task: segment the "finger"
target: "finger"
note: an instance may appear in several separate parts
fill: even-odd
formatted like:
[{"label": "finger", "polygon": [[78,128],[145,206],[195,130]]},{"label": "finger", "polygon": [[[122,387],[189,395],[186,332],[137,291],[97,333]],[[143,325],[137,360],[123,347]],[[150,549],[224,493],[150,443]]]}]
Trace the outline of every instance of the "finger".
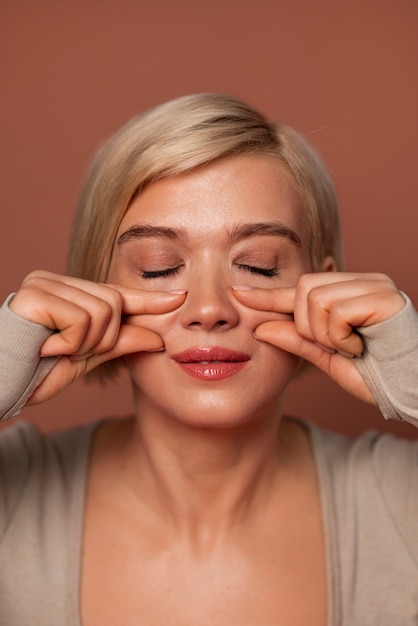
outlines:
[{"label": "finger", "polygon": [[[359,320],[364,317],[364,311],[358,318],[356,306],[357,298],[352,298],[349,293],[344,297],[346,290],[341,290],[339,286],[327,290],[327,287],[313,290],[309,293],[307,303],[296,307],[294,319],[298,333],[313,342],[318,343],[328,348],[350,356],[361,355],[363,351],[363,343],[356,330]],[[341,283],[342,287],[347,283]]]},{"label": "finger", "polygon": [[[35,289],[38,293],[43,291],[64,297],[67,293],[70,301],[75,302],[84,295],[93,296],[108,302],[112,306],[122,300],[123,313],[144,314],[163,313],[173,310],[182,304],[186,295],[186,290],[177,290],[169,292],[161,291],[138,290],[117,285],[98,283],[79,278],[59,275],[44,271],[36,271],[29,275],[23,283],[24,290]],[[22,311],[21,305],[15,312],[30,321],[38,322],[32,318],[25,315]],[[33,307],[33,303],[26,296],[28,315]],[[21,297],[19,292],[14,299],[15,300]]]},{"label": "finger", "polygon": [[126,325],[121,327],[119,337],[112,349],[105,353],[89,355],[71,356],[62,356],[58,361],[51,372],[42,382],[32,395],[28,403],[30,405],[41,403],[56,395],[76,380],[88,373],[103,363],[131,353],[147,351],[153,352],[161,350],[165,347],[163,341],[159,335],[148,329]]},{"label": "finger", "polygon": [[331,349],[335,348],[330,340],[328,330],[329,312],[331,304],[338,298],[347,298],[347,285],[352,284],[356,275],[344,273],[326,273],[312,273],[301,276],[296,289],[294,317],[297,330],[300,335],[313,342],[318,342]]},{"label": "finger", "polygon": [[[123,289],[121,294],[122,298],[122,327],[131,325],[142,326],[143,315],[161,315],[172,311],[176,309],[184,302],[186,295],[186,291],[170,292],[152,292],[142,291],[139,295],[136,290],[130,290],[126,294]],[[112,348],[116,341],[116,339],[120,340],[121,318],[119,312],[114,312],[112,324],[109,324],[105,334],[99,344],[94,346],[94,353],[108,352]],[[140,308],[140,313],[131,314],[130,311],[138,311]],[[144,337],[148,335],[144,332]],[[153,347],[148,349],[157,349]]]},{"label": "finger", "polygon": [[151,329],[125,324],[121,327],[118,339],[112,349],[106,352],[99,354],[95,354],[87,358],[86,373],[90,371],[105,362],[127,355],[139,352],[154,352],[164,350],[164,343],[161,337]]},{"label": "finger", "polygon": [[[102,350],[112,346],[116,340],[119,330],[121,315],[121,300],[110,303],[94,296],[71,288],[66,294],[65,299],[50,293],[44,293],[42,297],[43,317],[43,325],[58,331],[51,335],[44,344],[41,351],[42,356],[51,356],[88,352],[102,343]],[[68,299],[72,294],[74,296],[75,302]]]},{"label": "finger", "polygon": [[[82,344],[77,350],[78,353],[92,352],[94,354],[105,353],[112,349],[120,335],[121,322],[126,323],[131,318],[136,318],[138,325],[141,326],[141,316],[147,314],[157,315],[169,312],[176,309],[183,303],[186,296],[186,291],[170,292],[161,292],[142,291],[115,286],[110,287],[106,285],[103,290],[97,289],[95,293],[105,296],[110,303],[95,297],[91,304],[88,299],[91,294],[86,294],[86,298],[80,298],[83,304],[91,311],[90,328]],[[53,335],[47,348],[57,354],[60,339]],[[64,335],[63,339],[67,339],[65,330],[60,334]]]},{"label": "finger", "polygon": [[312,341],[316,341],[328,347],[356,355],[361,354],[363,348],[362,343],[355,329],[377,323],[398,312],[404,306],[405,301],[392,282],[381,279],[359,279],[344,281],[339,281],[312,287],[312,280],[308,276],[308,280],[302,279],[298,288],[295,304],[295,312],[294,317],[298,333]]},{"label": "finger", "polygon": [[357,369],[352,359],[337,353],[332,354],[298,334],[294,322],[288,321],[270,321],[262,324],[255,330],[255,335],[259,340],[264,341],[310,362],[328,375],[344,389],[356,397],[368,403],[377,404],[372,394]]},{"label": "finger", "polygon": [[[87,309],[72,302],[49,293],[43,294],[42,301],[42,309],[37,316],[37,323],[53,330],[57,331],[49,337],[43,345],[41,351],[41,356],[55,356],[63,354],[71,354],[83,348],[87,336],[91,327],[91,314]],[[96,325],[96,329],[93,333],[97,341],[101,336],[103,331],[100,325]],[[86,350],[89,343],[87,341]]]},{"label": "finger", "polygon": [[[11,302],[11,309],[17,314],[29,321],[40,324],[52,330],[59,330],[61,335],[48,343],[49,347],[55,346],[52,354],[60,354],[72,353],[75,349],[88,350],[90,346],[96,345],[107,332],[113,335],[117,333],[122,305],[122,297],[116,290],[104,288],[91,282],[79,280],[69,284],[61,277],[56,275],[38,272],[28,277],[24,282],[24,286],[15,296]],[[86,289],[86,285],[90,285],[90,290]],[[85,287],[81,290],[78,285]]]},{"label": "finger", "polygon": [[[381,322],[399,311],[399,306],[405,306],[405,301],[401,294],[394,294],[395,297],[390,299],[385,294],[379,293],[366,293],[366,294],[339,301],[332,305],[329,314],[328,330],[330,341],[340,350],[348,351],[356,355],[360,355],[363,350],[363,343],[361,339],[361,329],[368,326]],[[353,328],[358,330],[353,331]]]},{"label": "finger", "polygon": [[344,302],[362,295],[381,294],[380,306],[373,308],[373,301],[363,300],[364,307],[363,311],[364,320],[359,316],[357,325],[376,323],[393,315],[404,306],[404,300],[394,284],[388,277],[382,274],[326,273],[303,275],[298,282],[295,300],[295,319],[298,332],[310,340],[314,338],[327,344],[326,338],[327,318],[332,306],[339,302]]},{"label": "finger", "polygon": [[122,309],[123,313],[128,315],[155,314],[160,314],[170,312],[178,308],[185,300],[187,292],[182,290],[170,292],[160,291],[153,291],[130,289],[117,286],[113,286],[121,295],[123,300]]},{"label": "finger", "polygon": [[246,306],[252,308],[259,310],[292,314],[294,309],[295,293],[295,288],[262,289],[260,288],[249,288],[241,286],[233,286],[232,289],[237,300]]},{"label": "finger", "polygon": [[316,344],[301,336],[298,332],[293,321],[287,321],[281,320],[279,321],[270,321],[260,324],[255,330],[255,337],[260,340],[264,341],[313,363],[325,371],[326,371],[330,361],[331,354]]},{"label": "finger", "polygon": [[38,273],[26,281],[26,286],[13,298],[14,312],[28,320],[59,332],[52,335],[44,344],[41,351],[42,356],[52,356],[91,352],[106,352],[112,347],[118,336],[123,306],[128,311],[158,313],[167,312],[176,308],[184,301],[185,292],[151,292],[112,287],[101,285],[80,279],[61,277],[46,273]]}]

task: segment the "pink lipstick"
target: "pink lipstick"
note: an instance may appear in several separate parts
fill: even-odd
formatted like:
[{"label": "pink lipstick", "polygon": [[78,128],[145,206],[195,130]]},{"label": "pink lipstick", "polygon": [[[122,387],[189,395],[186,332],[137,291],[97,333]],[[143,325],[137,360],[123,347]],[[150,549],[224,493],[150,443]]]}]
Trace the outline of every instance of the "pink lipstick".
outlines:
[{"label": "pink lipstick", "polygon": [[186,373],[200,380],[211,381],[219,381],[230,377],[244,368],[251,358],[248,354],[243,353],[216,346],[218,347],[201,347],[191,348],[182,352],[175,354],[171,357],[179,366]]}]

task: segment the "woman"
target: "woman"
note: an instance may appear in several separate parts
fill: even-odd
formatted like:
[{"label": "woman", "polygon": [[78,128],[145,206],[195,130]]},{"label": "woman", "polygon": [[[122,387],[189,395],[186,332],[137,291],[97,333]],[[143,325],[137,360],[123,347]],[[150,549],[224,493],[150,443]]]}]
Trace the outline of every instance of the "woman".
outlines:
[{"label": "woman", "polygon": [[133,120],[108,142],[94,162],[83,192],[73,232],[69,277],[34,271],[2,308],[0,330],[4,339],[2,408],[5,418],[19,412],[25,404],[44,402],[87,372],[110,377],[120,365],[128,368],[132,380],[135,412],[131,419],[105,421],[44,439],[27,425],[7,430],[1,437],[2,490],[0,611],[2,623],[86,626],[124,624],[260,625],[415,624],[418,611],[418,538],[413,526],[418,509],[415,443],[368,435],[354,441],[281,416],[285,389],[307,360],[328,373],[341,387],[367,402],[378,403],[387,418],[418,419],[418,400],[398,371],[416,379],[417,317],[409,301],[386,276],[334,273],[342,268],[338,212],[332,183],[317,156],[294,131],[284,126],[272,127],[258,112],[231,97],[198,94],[165,104]]}]

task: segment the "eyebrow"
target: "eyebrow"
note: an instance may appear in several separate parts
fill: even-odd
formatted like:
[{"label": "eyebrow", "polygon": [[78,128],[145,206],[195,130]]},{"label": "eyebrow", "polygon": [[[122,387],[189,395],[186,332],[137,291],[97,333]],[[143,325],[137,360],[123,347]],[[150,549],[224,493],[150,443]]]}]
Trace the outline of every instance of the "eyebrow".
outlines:
[{"label": "eyebrow", "polygon": [[[261,222],[259,223],[249,223],[238,225],[231,230],[229,237],[231,241],[240,240],[251,236],[262,235],[284,237],[299,247],[303,244],[298,234],[285,224],[278,222]],[[144,238],[160,237],[173,240],[185,240],[184,232],[180,229],[144,224],[142,225],[135,225],[130,228],[119,236],[116,243],[121,244],[133,240]]]},{"label": "eyebrow", "polygon": [[181,230],[166,227],[156,226],[144,224],[145,225],[134,225],[117,238],[117,243],[121,244],[131,240],[152,237],[161,237],[169,239],[182,239],[184,238]]},{"label": "eyebrow", "polygon": [[260,223],[251,223],[239,225],[232,230],[231,235],[231,240],[237,240],[256,235],[270,235],[284,237],[288,239],[299,247],[302,245],[301,239],[297,233],[285,224],[278,222],[262,222]]}]

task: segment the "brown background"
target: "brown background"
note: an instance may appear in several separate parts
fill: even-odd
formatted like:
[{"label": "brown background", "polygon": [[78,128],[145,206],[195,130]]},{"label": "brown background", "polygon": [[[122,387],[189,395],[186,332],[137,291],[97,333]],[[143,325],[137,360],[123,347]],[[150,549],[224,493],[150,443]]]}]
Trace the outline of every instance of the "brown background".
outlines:
[{"label": "brown background", "polygon": [[[0,291],[4,296],[16,289],[25,275],[37,267],[63,273],[73,210],[86,168],[101,142],[132,115],[173,97],[193,92],[222,91],[244,98],[265,112],[271,119],[287,121],[308,136],[327,162],[338,187],[345,227],[347,268],[351,271],[384,271],[418,304],[417,259],[417,193],[418,132],[417,33],[418,4],[416,0],[210,0],[92,0],[61,2],[54,0],[2,0],[0,11],[1,117],[1,170]],[[311,373],[289,391],[288,411],[350,434],[372,427],[413,435],[412,426],[384,423],[376,410],[352,399],[318,373]],[[24,418],[37,421],[43,428],[56,428],[106,415],[123,415],[131,410],[129,383],[123,378],[119,387],[112,385],[105,389],[81,381],[47,404],[26,410]]]}]

